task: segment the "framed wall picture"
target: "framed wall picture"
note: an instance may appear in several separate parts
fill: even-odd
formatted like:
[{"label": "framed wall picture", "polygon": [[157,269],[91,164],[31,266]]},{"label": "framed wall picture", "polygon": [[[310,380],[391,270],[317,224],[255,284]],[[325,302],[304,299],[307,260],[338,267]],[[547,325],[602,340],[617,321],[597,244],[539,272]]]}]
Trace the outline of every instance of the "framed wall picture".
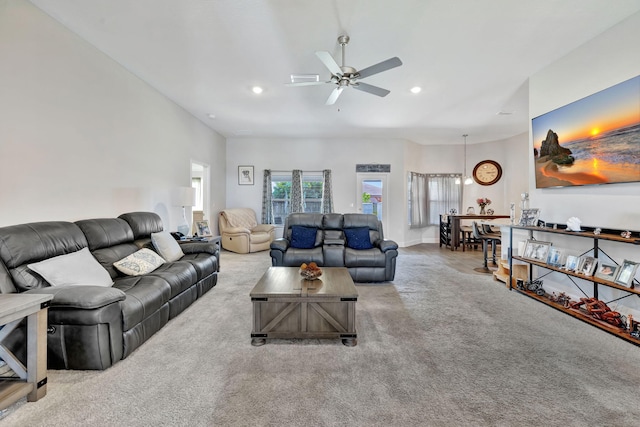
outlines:
[{"label": "framed wall picture", "polygon": [[551,242],[546,242],[534,240],[527,240],[523,256],[525,258],[543,263],[546,263],[547,261],[549,251],[552,244]]},{"label": "framed wall picture", "polygon": [[617,275],[618,269],[619,268],[616,264],[602,262],[599,266],[595,275],[595,277],[599,278],[604,280],[613,282]]},{"label": "framed wall picture", "polygon": [[[640,85],[640,75],[630,79],[532,119],[531,125],[535,154],[533,158],[535,174],[536,188],[546,188],[640,181],[639,169],[625,166],[636,163],[640,152],[640,145],[629,141],[636,141],[640,132],[637,119],[640,115],[640,103],[638,103],[638,89]],[[621,111],[626,108],[625,114],[635,118],[631,127],[628,122],[612,120],[606,128],[594,128],[593,123],[601,123],[614,111]],[[602,162],[594,162],[595,158],[607,161],[606,171],[602,166]],[[555,166],[554,160],[563,160],[564,167]],[[580,133],[577,129],[585,130]]]},{"label": "framed wall picture", "polygon": [[196,221],[196,227],[198,234],[198,236],[211,236],[212,234],[210,229],[209,222],[208,220],[199,220],[201,221]]},{"label": "framed wall picture", "polygon": [[238,185],[254,185],[254,166],[238,166]]},{"label": "framed wall picture", "polygon": [[537,224],[540,212],[540,208],[532,208],[528,209],[522,209],[521,214],[520,220],[518,225],[523,226],[537,226]]},{"label": "framed wall picture", "polygon": [[620,267],[616,277],[614,281],[617,284],[629,287],[630,288],[638,268],[638,263],[625,259]]}]

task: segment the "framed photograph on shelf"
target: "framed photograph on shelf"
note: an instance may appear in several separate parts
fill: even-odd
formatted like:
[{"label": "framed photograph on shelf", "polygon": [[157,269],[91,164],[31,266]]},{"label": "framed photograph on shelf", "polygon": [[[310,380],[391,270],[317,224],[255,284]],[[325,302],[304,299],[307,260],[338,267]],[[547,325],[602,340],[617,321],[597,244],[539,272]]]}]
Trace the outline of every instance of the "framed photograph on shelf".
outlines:
[{"label": "framed photograph on shelf", "polygon": [[568,255],[565,262],[565,270],[570,271],[576,271],[577,268],[579,263],[580,258],[576,256],[570,255]]},{"label": "framed photograph on shelf", "polygon": [[198,234],[198,236],[206,236],[204,237],[212,236],[208,220],[199,220],[201,221],[196,221],[196,227]]},{"label": "framed photograph on shelf", "polygon": [[548,254],[547,264],[559,268],[563,266],[563,250],[556,248],[551,247],[549,250],[549,256]]},{"label": "framed photograph on shelf", "polygon": [[589,256],[582,256],[579,260],[578,265],[575,271],[582,274],[586,276],[592,276],[597,266],[597,259],[593,257]]},{"label": "framed photograph on shelf", "polygon": [[596,277],[604,280],[613,282],[617,275],[618,269],[619,268],[617,265],[610,263],[606,263],[602,262],[598,267],[595,276]]},{"label": "framed photograph on shelf", "polygon": [[539,208],[532,208],[528,209],[522,209],[520,219],[518,225],[523,226],[537,226],[540,210]]},{"label": "framed photograph on shelf", "polygon": [[254,185],[254,166],[238,166],[238,185]]},{"label": "framed photograph on shelf", "polygon": [[638,263],[633,261],[627,260],[625,259],[622,264],[619,268],[617,275],[614,280],[614,283],[628,287],[631,287],[634,278],[638,267]]},{"label": "framed photograph on shelf", "polygon": [[546,263],[548,258],[549,250],[552,244],[551,242],[546,242],[534,240],[527,240],[524,251],[523,257],[532,260],[544,263]]}]

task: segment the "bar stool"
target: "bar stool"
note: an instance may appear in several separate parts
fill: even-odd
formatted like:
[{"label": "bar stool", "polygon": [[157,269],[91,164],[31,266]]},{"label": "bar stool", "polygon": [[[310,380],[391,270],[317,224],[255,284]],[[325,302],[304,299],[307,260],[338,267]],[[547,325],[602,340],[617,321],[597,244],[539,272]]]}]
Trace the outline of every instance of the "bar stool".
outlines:
[{"label": "bar stool", "polygon": [[492,261],[494,265],[497,265],[496,260],[496,247],[497,243],[500,243],[500,236],[495,233],[482,233],[479,228],[477,222],[472,222],[473,235],[476,240],[482,241],[483,249],[484,267],[481,269],[475,269],[485,272],[492,272],[488,267],[488,245],[491,244],[492,246]]},{"label": "bar stool", "polygon": [[482,225],[482,229],[481,234],[483,234],[487,236],[491,236],[498,241],[494,243],[500,244],[501,235],[493,230],[489,224],[480,224]]},{"label": "bar stool", "polygon": [[495,234],[493,230],[489,224],[487,224],[483,223],[482,225],[481,223],[482,229],[482,233],[485,234]]}]

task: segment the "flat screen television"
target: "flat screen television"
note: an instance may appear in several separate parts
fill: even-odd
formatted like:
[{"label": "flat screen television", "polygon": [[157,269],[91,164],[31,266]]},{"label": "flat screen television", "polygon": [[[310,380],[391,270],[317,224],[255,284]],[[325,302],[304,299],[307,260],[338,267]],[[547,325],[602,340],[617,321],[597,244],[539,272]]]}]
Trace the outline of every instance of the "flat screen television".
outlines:
[{"label": "flat screen television", "polygon": [[633,78],[532,119],[532,131],[536,188],[559,187],[632,182],[640,181],[640,76]]}]

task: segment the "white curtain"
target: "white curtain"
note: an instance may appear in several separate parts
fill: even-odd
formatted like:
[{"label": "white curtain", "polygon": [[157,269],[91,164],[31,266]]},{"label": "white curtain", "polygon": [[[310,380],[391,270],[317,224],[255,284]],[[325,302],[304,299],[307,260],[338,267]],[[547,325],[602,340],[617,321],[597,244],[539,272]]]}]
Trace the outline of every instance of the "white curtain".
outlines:
[{"label": "white curtain", "polygon": [[434,175],[428,175],[427,198],[427,210],[429,225],[439,225],[440,214],[449,214],[453,208],[460,214],[462,202],[462,192],[463,186],[460,182],[456,184],[456,180],[461,178],[461,174],[436,174]]},{"label": "white curtain", "polygon": [[410,172],[409,179],[409,222],[410,228],[422,228],[428,226],[427,215],[426,193],[427,183],[427,175],[413,172]]},{"label": "white curtain", "polygon": [[462,200],[462,186],[460,183],[456,184],[456,178],[461,179],[461,174],[423,174],[410,171],[408,181],[409,207],[409,222],[410,228],[421,228],[432,225],[439,225],[439,214],[448,214],[453,209],[460,213]]}]

